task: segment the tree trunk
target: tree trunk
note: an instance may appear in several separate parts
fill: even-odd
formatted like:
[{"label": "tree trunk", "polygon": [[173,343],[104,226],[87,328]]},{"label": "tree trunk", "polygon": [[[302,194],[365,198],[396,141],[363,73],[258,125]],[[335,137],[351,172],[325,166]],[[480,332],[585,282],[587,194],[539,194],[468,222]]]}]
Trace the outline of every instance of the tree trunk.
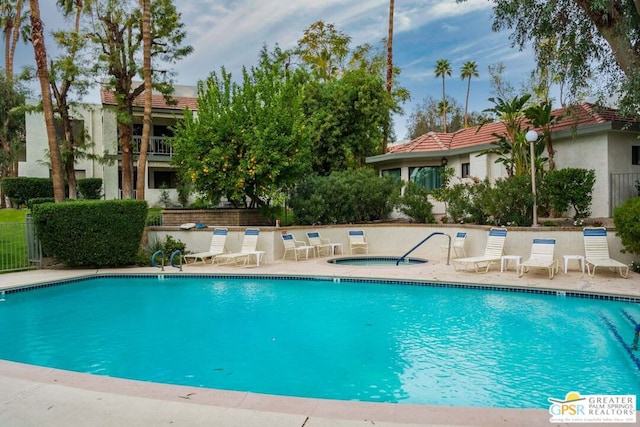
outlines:
[{"label": "tree trunk", "polygon": [[23,4],[23,0],[17,0],[15,8],[14,22],[12,27],[13,33],[10,35],[12,36],[6,63],[5,64],[8,78],[8,82],[13,83],[14,62],[15,52],[16,46],[18,42],[20,31]]},{"label": "tree trunk", "polygon": [[133,170],[132,135],[132,130],[131,125],[124,123],[118,123],[120,142],[122,154],[122,199],[129,199],[133,198]]},{"label": "tree trunk", "polygon": [[37,76],[39,80],[42,94],[42,102],[43,112],[45,120],[51,166],[51,173],[53,182],[54,198],[55,202],[63,202],[65,198],[64,180],[60,150],[57,142],[52,101],[50,90],[50,85],[47,61],[47,55],[43,30],[43,24],[40,17],[39,0],[30,0],[30,18],[32,30],[31,38],[34,49],[35,60],[37,67]]},{"label": "tree trunk", "polygon": [[[390,0],[389,16],[388,21],[387,55],[386,85],[386,89],[389,94],[391,94],[393,78],[393,35],[394,13],[394,0]],[[384,128],[384,136],[382,148],[382,154],[385,154],[387,151],[391,120],[390,119],[390,110],[389,113],[389,119]]]},{"label": "tree trunk", "polygon": [[471,76],[469,76],[468,79],[468,85],[467,89],[465,106],[464,119],[464,128],[468,128],[468,106],[469,102],[470,86]]},{"label": "tree trunk", "polygon": [[140,0],[140,5],[143,11],[142,20],[143,56],[144,96],[144,107],[142,137],[137,170],[137,180],[136,187],[137,191],[136,198],[140,200],[145,200],[145,181],[147,165],[147,154],[150,140],[152,104],[152,75],[151,52],[151,23],[150,0]]}]

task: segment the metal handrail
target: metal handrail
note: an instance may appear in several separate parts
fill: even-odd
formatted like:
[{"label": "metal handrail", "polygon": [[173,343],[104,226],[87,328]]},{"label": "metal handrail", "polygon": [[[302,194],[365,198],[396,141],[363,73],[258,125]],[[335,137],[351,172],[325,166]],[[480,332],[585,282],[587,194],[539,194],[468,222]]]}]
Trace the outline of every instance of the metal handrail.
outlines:
[{"label": "metal handrail", "polygon": [[450,261],[451,236],[442,232],[433,232],[420,242],[417,244],[403,255],[396,261],[396,265],[399,265],[400,261],[401,261],[406,258],[407,254],[408,255],[420,246],[430,238],[435,235],[443,235],[449,238],[449,249],[447,252],[447,265],[449,265]]}]

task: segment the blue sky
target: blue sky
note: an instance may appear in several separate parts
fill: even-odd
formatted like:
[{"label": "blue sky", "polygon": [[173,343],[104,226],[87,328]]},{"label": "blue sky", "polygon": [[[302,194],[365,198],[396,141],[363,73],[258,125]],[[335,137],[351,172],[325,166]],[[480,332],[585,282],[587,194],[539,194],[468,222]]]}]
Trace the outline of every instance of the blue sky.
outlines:
[{"label": "blue sky", "polygon": [[[187,41],[194,49],[194,53],[175,66],[177,84],[194,85],[222,66],[237,76],[242,66],[255,64],[261,46],[265,44],[271,49],[276,43],[283,48],[294,47],[306,28],[315,21],[322,20],[334,24],[336,28],[352,38],[352,47],[366,42],[378,47],[387,33],[389,0],[174,0],[186,26]],[[527,51],[522,52],[510,47],[509,32],[496,33],[491,30],[493,2],[486,0],[470,0],[459,4],[452,0],[396,0],[395,5],[394,34],[394,64],[401,69],[400,83],[410,91],[412,99],[403,106],[404,116],[395,117],[396,136],[400,141],[407,136],[406,121],[416,105],[429,96],[439,99],[442,93],[441,79],[434,76],[434,69],[437,59],[447,59],[452,63],[453,75],[446,80],[447,93],[464,106],[467,85],[460,77],[460,68],[465,61],[477,61],[480,76],[471,81],[470,110],[479,111],[491,106],[486,99],[491,96],[487,66],[503,62],[506,67],[505,78],[518,90],[535,66],[533,55]],[[57,12],[53,1],[41,1],[41,10],[47,32],[61,27],[62,21]],[[16,54],[16,66],[33,62],[33,53],[30,45],[20,45]],[[98,102],[96,90],[85,101]],[[53,50],[53,43],[49,41],[48,48]]]}]

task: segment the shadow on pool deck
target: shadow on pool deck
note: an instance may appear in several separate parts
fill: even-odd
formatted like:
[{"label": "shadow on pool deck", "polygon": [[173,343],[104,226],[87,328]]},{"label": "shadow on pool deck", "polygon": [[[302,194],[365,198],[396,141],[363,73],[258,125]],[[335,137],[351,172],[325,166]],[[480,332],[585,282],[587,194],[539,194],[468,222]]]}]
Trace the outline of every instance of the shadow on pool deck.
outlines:
[{"label": "shadow on pool deck", "polygon": [[[467,408],[420,405],[386,404],[299,398],[186,387],[126,380],[77,373],[10,362],[0,361],[0,424],[14,426],[74,426],[78,425],[123,426],[155,425],[202,426],[318,427],[325,426],[421,426],[436,425],[459,426],[551,426],[549,411],[544,409]],[[493,269],[488,273],[458,272],[442,258],[430,259],[428,264],[396,267],[371,267],[330,265],[323,258],[304,261],[279,261],[259,266],[236,267],[209,265],[186,265],[182,272],[169,267],[164,274],[244,274],[326,276],[400,279],[564,290],[613,295],[640,297],[640,275],[632,272],[627,280],[608,272],[600,273],[594,278],[575,270],[559,274],[549,281],[546,271],[531,272],[519,279],[514,270],[502,272]],[[40,270],[0,275],[0,289],[105,273],[160,273],[156,267],[99,270]]]}]

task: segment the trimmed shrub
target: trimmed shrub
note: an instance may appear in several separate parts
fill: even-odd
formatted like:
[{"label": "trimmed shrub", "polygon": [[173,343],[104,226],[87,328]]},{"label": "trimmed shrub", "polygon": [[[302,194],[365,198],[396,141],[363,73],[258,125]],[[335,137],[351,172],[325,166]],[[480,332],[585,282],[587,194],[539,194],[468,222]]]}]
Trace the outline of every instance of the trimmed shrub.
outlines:
[{"label": "trimmed shrub", "polygon": [[26,204],[28,209],[32,210],[34,205],[45,203],[55,203],[55,199],[52,197],[42,197],[40,198],[33,198],[28,200]]},{"label": "trimmed shrub", "polygon": [[136,262],[147,215],[147,202],[137,200],[110,200],[108,201],[73,201],[62,203],[34,205],[32,213],[36,227],[38,237],[45,252],[59,261],[69,266],[87,266],[96,267],[129,265]]},{"label": "trimmed shrub", "polygon": [[588,218],[591,214],[590,208],[591,208],[593,188],[595,183],[595,174],[594,170],[575,168],[565,168],[547,172],[545,176],[541,187],[541,191],[544,195],[555,212],[561,214],[565,212],[572,206],[574,212],[573,219]]},{"label": "trimmed shrub", "polygon": [[325,177],[311,176],[296,186],[291,195],[289,203],[298,224],[338,224],[359,223],[386,219],[393,209],[400,192],[401,184],[392,176],[380,177],[373,171],[369,169],[335,172]]},{"label": "trimmed shrub", "polygon": [[78,179],[77,183],[77,187],[79,192],[84,199],[97,200],[101,199],[102,191],[102,179],[98,178],[85,178],[83,179]]},{"label": "trimmed shrub", "polygon": [[406,185],[404,194],[399,199],[399,210],[416,222],[423,223],[435,223],[435,217],[433,213],[433,206],[428,199],[429,191],[413,182],[410,182]]},{"label": "trimmed shrub", "polygon": [[28,200],[35,198],[54,198],[53,187],[53,180],[49,178],[15,177],[1,178],[0,183],[3,193],[8,196],[12,203],[17,206],[21,206],[26,204]]},{"label": "trimmed shrub", "polygon": [[615,208],[613,218],[616,229],[616,233],[621,239],[622,244],[624,248],[622,252],[628,252],[640,255],[640,197],[635,197],[626,200],[623,204]]},{"label": "trimmed shrub", "polygon": [[531,189],[531,181],[529,176],[518,175],[503,179],[498,179],[486,200],[488,212],[494,220],[497,225],[506,225],[529,226],[533,223],[533,197]]}]

